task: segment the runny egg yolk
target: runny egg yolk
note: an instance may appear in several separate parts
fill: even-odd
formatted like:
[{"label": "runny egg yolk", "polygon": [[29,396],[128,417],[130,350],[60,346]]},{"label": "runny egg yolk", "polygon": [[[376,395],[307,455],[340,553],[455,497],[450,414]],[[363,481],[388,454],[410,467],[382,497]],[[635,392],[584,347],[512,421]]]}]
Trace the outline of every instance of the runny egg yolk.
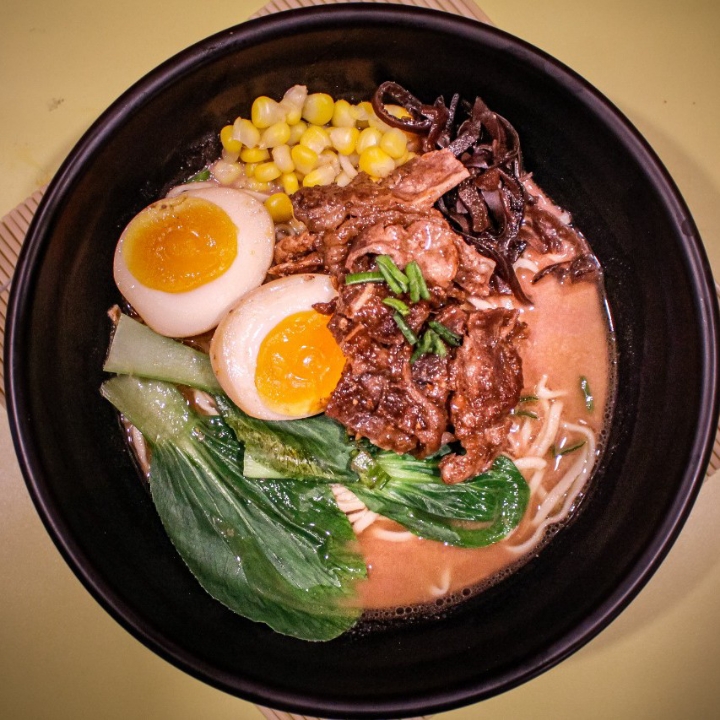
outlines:
[{"label": "runny egg yolk", "polygon": [[171,293],[187,292],[214,280],[228,270],[237,255],[237,229],[230,217],[222,208],[202,198],[183,195],[154,203],[136,216],[127,228],[122,252],[129,270],[138,281],[149,288]]},{"label": "runny egg yolk", "polygon": [[289,315],[271,329],[260,345],[255,372],[255,385],[262,400],[272,411],[291,416],[313,414],[322,411],[339,380],[345,363],[345,358],[327,326],[330,318],[311,309]]}]

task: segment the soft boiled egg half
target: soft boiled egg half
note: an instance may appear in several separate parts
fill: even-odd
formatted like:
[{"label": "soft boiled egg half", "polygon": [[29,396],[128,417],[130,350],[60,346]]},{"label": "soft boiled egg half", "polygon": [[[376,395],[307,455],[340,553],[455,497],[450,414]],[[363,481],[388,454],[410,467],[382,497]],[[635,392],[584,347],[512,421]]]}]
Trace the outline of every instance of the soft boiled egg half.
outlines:
[{"label": "soft boiled egg half", "polygon": [[231,188],[206,187],[187,190],[153,203],[133,218],[121,235],[114,257],[114,278],[120,292],[152,329],[163,335],[177,338],[198,335],[214,328],[231,307],[247,292],[262,282],[272,261],[274,242],[274,229],[272,219],[263,204],[245,192]]},{"label": "soft boiled egg half", "polygon": [[322,412],[341,375],[346,360],[327,326],[330,317],[313,310],[313,304],[330,302],[337,294],[328,276],[315,274],[289,276],[269,282],[247,293],[218,325],[211,342],[210,355],[214,371],[224,391],[247,414],[263,420],[287,420],[310,416]]}]

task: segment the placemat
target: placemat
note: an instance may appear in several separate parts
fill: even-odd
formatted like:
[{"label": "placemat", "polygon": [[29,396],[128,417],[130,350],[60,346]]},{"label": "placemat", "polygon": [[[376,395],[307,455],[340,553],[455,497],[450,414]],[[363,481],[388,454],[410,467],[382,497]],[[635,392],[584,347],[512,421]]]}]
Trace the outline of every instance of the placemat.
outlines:
[{"label": "placemat", "polygon": [[[3,358],[4,352],[4,331],[10,286],[20,250],[31,221],[45,192],[47,185],[36,191],[24,201],[0,219],[0,405],[5,407],[4,376]],[[492,24],[490,18],[471,0],[362,0],[360,1],[423,7],[448,12],[486,23]],[[255,18],[307,6],[316,6],[325,4],[355,2],[359,0],[272,0],[251,17]],[[267,720],[318,720],[308,716],[293,714],[257,706]],[[720,427],[719,425],[706,477],[708,477],[720,469]],[[716,291],[720,301],[720,285],[716,282]],[[411,720],[430,720],[426,717]]]}]

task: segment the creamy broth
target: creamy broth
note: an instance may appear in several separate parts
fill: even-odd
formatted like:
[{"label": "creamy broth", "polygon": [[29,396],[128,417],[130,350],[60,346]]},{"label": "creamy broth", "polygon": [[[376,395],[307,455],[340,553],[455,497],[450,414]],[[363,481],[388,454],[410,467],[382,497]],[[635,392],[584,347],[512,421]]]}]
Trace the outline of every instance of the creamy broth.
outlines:
[{"label": "creamy broth", "polygon": [[[396,609],[402,615],[406,606],[425,605],[440,607],[464,598],[488,585],[504,570],[519,563],[542,543],[545,531],[538,532],[532,521],[544,499],[575,460],[577,453],[569,453],[558,460],[556,469],[550,458],[541,484],[534,490],[524,519],[512,534],[497,544],[475,549],[464,549],[418,538],[386,519],[379,518],[358,536],[368,567],[368,579],[360,588],[362,605],[369,609]],[[532,395],[543,377],[547,375],[547,385],[553,392],[562,393],[563,418],[587,427],[599,440],[612,401],[613,373],[612,337],[604,297],[596,283],[560,284],[555,278],[549,277],[532,286],[528,283],[532,273],[521,271],[520,276],[526,290],[533,300],[533,307],[522,309],[523,319],[528,325],[528,336],[523,345],[524,396]],[[593,396],[594,408],[589,413],[580,386],[580,376],[587,378]],[[522,469],[524,477],[532,485],[534,468]],[[520,433],[523,422],[539,422],[529,418],[514,425],[514,434]],[[571,504],[572,512],[584,493],[583,488]]]}]

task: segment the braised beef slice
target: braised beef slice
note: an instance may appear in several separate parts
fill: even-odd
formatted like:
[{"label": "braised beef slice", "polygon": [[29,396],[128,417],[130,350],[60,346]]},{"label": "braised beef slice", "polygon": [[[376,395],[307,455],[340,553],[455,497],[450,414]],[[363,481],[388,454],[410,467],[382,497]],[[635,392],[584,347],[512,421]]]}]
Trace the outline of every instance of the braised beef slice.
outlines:
[{"label": "braised beef slice", "polygon": [[444,399],[438,400],[426,394],[413,380],[410,361],[411,349],[406,343],[380,349],[364,328],[360,325],[349,341],[352,345],[352,353],[326,408],[326,414],[344,425],[354,435],[367,438],[378,447],[400,453],[413,453],[420,457],[436,452],[440,447],[448,419]]},{"label": "braised beef slice", "polygon": [[447,455],[440,463],[441,475],[445,483],[457,483],[485,471],[506,440],[511,420],[509,414],[519,400],[523,384],[521,359],[515,344],[524,331],[524,324],[518,321],[518,312],[499,308],[490,310],[471,312],[467,320],[467,333],[452,362],[450,374],[454,390],[449,401],[449,417],[455,436],[463,446],[465,454]]},{"label": "braised beef slice", "polygon": [[490,292],[490,281],[495,269],[495,262],[482,255],[459,236],[455,235],[454,243],[458,254],[458,268],[454,280],[457,285],[471,295],[479,297],[486,297]]},{"label": "braised beef slice", "polygon": [[364,255],[389,255],[401,269],[414,259],[418,263],[427,283],[446,289],[457,275],[459,263],[457,241],[464,243],[449,227],[440,214],[435,211],[428,210],[426,216],[405,218],[403,224],[386,225],[378,223],[366,229],[357,237],[346,260],[345,267],[348,271],[354,268],[359,258]]},{"label": "braised beef slice", "polygon": [[397,169],[383,184],[392,191],[395,196],[421,209],[430,209],[440,197],[469,177],[469,171],[460,163],[450,151],[435,151],[421,155]]},{"label": "braised beef slice", "polygon": [[[361,172],[347,187],[329,186],[303,188],[294,194],[292,199],[296,218],[305,224],[314,241],[305,241],[306,253],[320,253],[324,271],[342,278],[346,272],[372,268],[372,255],[389,254],[401,268],[413,259],[418,262],[428,283],[447,289],[457,273],[459,265],[458,238],[440,212],[432,206],[446,190],[466,178],[469,172],[448,150],[441,150],[418,156],[398,169],[383,181],[376,183]],[[284,263],[282,271],[288,271],[287,259],[301,260],[292,241],[282,239],[276,249],[276,262]]]}]

